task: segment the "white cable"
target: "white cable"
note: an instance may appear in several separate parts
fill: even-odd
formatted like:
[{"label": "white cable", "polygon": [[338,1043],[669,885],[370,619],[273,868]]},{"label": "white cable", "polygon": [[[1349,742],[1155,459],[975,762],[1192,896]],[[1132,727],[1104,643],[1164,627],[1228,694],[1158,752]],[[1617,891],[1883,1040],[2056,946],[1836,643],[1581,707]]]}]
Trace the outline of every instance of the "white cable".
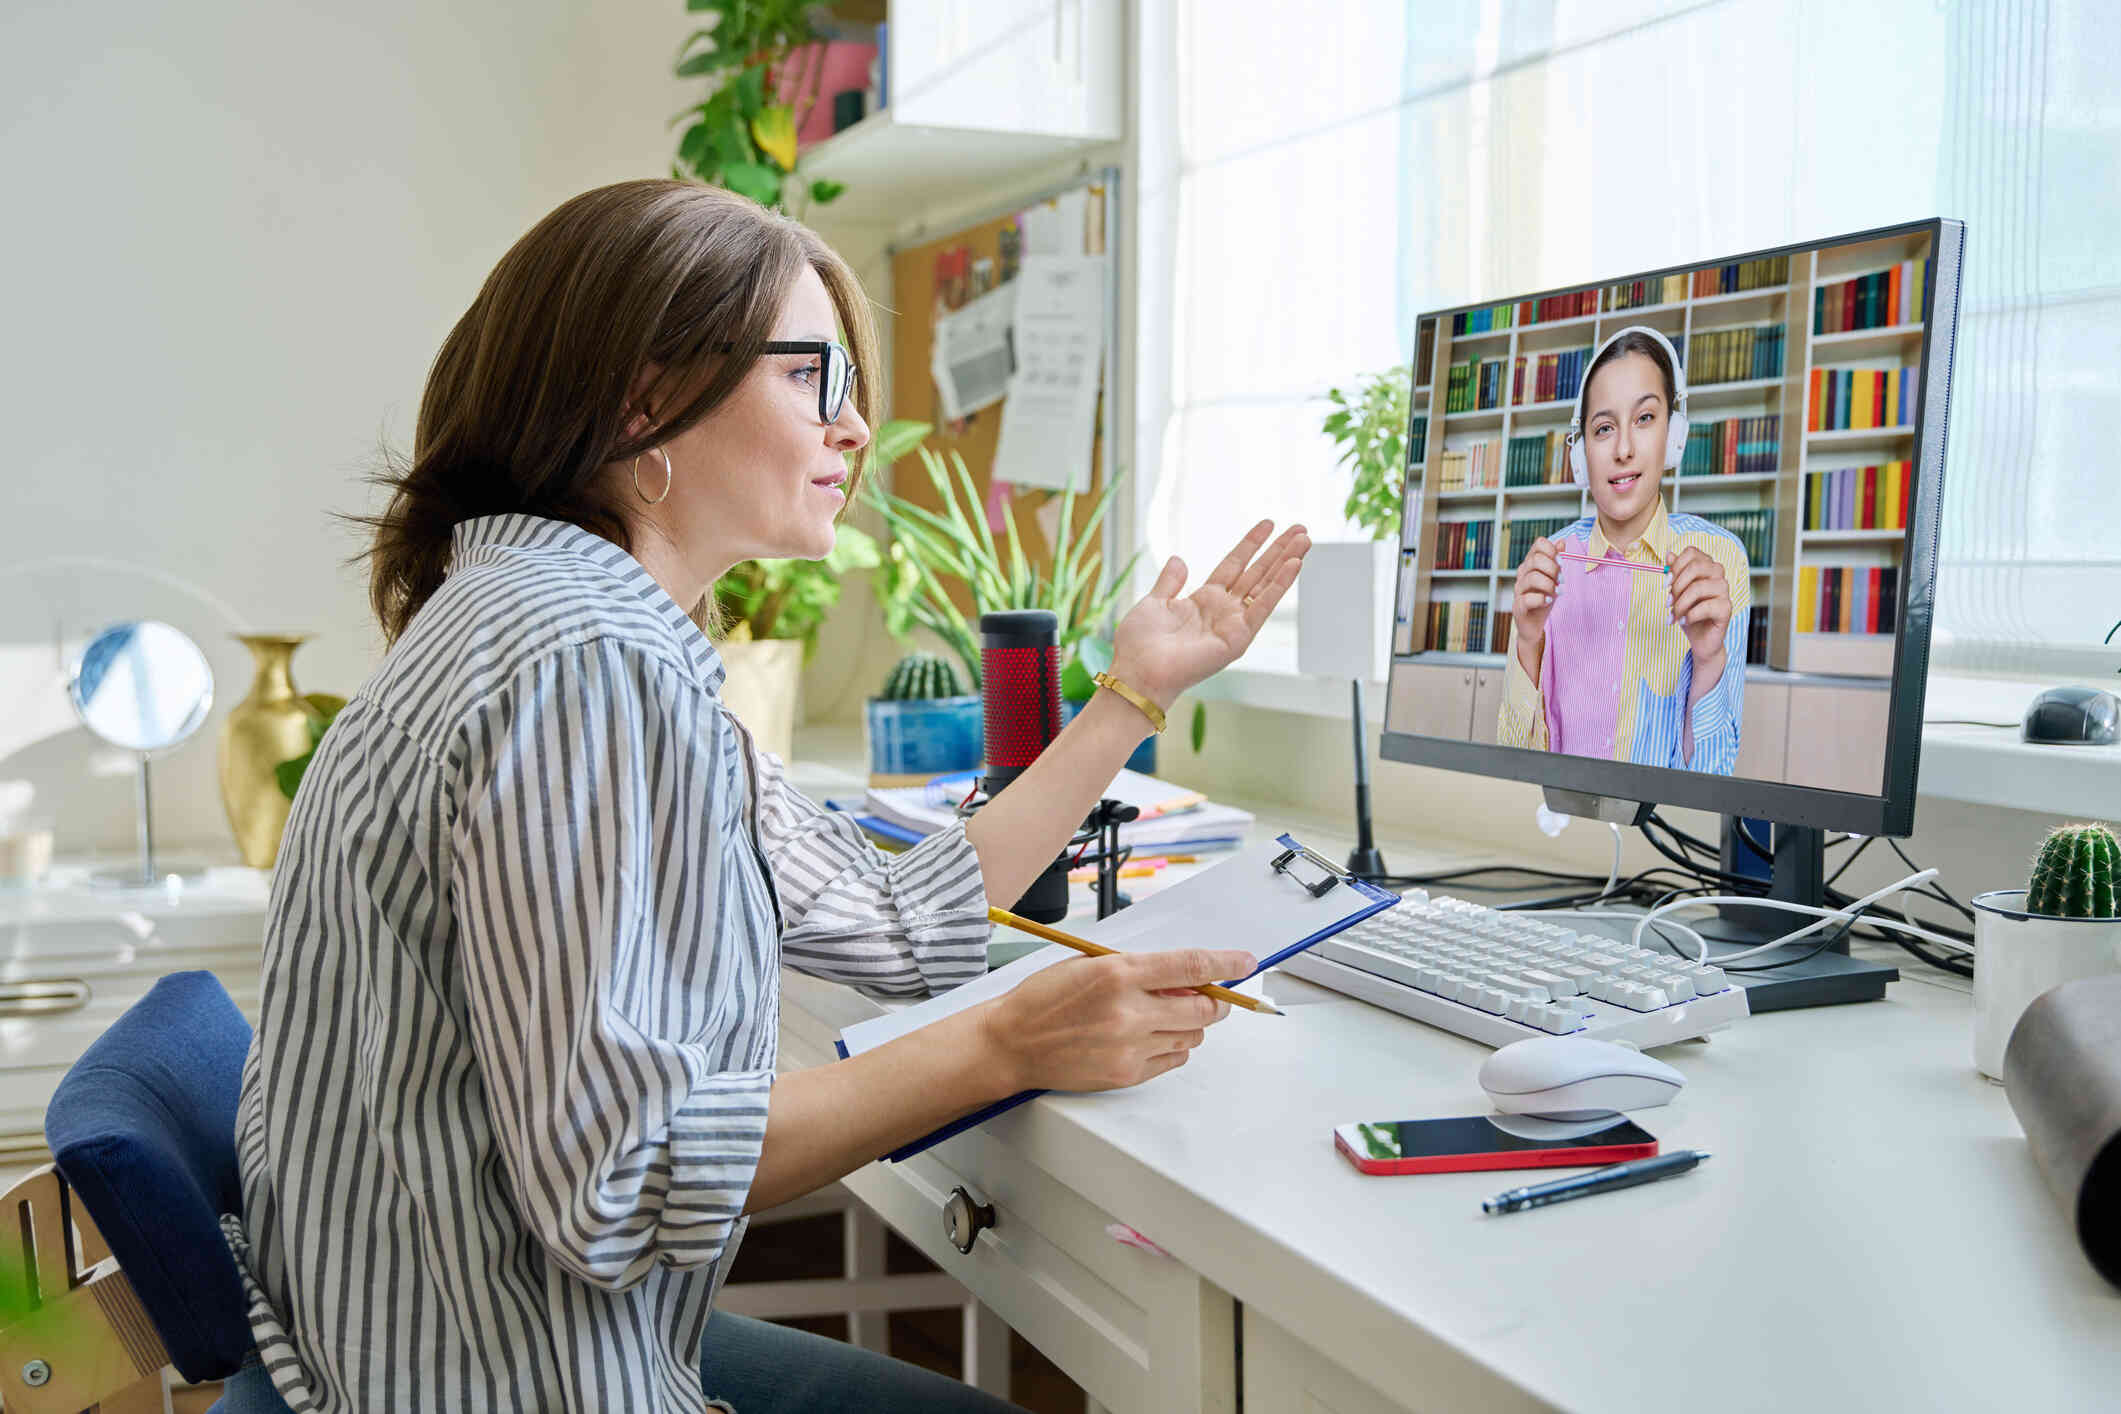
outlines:
[{"label": "white cable", "polygon": [[[1689,907],[1722,904],[1739,904],[1772,908],[1815,916],[1820,921],[1759,946],[1718,956],[1713,963],[1719,966],[1792,943],[1827,927],[1834,920],[1847,918],[1853,922],[1856,914],[1876,900],[1935,878],[1938,871],[1931,867],[1908,876],[1834,911],[1780,900],[1743,896],[1710,896],[1676,900],[1646,912],[1638,923],[1630,941],[1640,948],[1644,931],[1663,913]],[[1956,948],[1965,949],[1965,944],[1914,926],[1881,919],[1862,919],[1865,924],[1910,933]],[[1700,949],[1696,961],[1703,965],[1710,965],[1707,941],[1696,934]]]},{"label": "white cable", "polygon": [[[1525,910],[1525,916],[1541,920],[1559,917],[1575,917],[1599,920],[1610,923],[1639,915],[1621,910],[1600,911],[1584,910],[1539,910]],[[1673,920],[1665,919],[1657,923],[1660,930],[1670,930],[1692,939],[1699,948],[1705,951],[1708,944],[1701,934],[1687,925]]]},{"label": "white cable", "polygon": [[1613,893],[1618,881],[1621,865],[1623,835],[1621,825],[1608,822],[1613,838],[1613,851],[1612,864],[1608,879],[1600,895],[1601,899],[1608,897]]}]

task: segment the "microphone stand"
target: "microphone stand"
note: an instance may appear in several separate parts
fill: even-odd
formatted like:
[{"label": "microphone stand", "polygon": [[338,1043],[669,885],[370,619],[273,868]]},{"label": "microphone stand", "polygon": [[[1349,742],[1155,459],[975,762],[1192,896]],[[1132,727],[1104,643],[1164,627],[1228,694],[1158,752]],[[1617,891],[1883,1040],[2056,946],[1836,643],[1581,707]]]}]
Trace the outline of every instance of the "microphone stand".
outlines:
[{"label": "microphone stand", "polygon": [[1379,879],[1387,877],[1388,871],[1381,854],[1374,843],[1370,805],[1370,780],[1366,754],[1362,680],[1358,677],[1352,680],[1352,714],[1355,773],[1355,805],[1358,835],[1357,844],[1348,857],[1348,872],[1358,879]]}]

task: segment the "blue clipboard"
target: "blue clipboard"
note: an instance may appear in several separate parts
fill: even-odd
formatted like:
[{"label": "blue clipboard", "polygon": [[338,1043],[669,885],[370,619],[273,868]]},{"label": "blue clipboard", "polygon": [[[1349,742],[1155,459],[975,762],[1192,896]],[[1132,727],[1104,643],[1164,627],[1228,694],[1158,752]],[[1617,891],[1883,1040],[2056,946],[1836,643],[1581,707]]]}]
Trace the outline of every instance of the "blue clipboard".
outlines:
[{"label": "blue clipboard", "polygon": [[[1341,889],[1350,890],[1364,902],[1359,909],[1339,915],[1329,924],[1263,957],[1251,977],[1399,902],[1398,896],[1373,884],[1351,877],[1285,833],[1274,842],[1282,848],[1272,864],[1275,874],[1287,880],[1287,888],[1302,888],[1321,900]],[[1043,1094],[1043,1090],[1026,1090],[953,1121],[883,1157],[896,1163]],[[843,1040],[834,1043],[842,1060],[850,1054]],[[1217,864],[1214,869],[1226,869],[1240,863],[1234,859]]]}]

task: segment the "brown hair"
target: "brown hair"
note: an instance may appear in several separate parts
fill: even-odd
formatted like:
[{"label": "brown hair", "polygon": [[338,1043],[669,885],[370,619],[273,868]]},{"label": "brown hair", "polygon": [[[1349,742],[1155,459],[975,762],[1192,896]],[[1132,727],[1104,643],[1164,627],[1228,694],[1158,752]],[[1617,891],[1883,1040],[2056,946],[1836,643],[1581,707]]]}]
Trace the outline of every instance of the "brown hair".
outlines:
[{"label": "brown hair", "polygon": [[[724,189],[672,180],[636,180],[597,188],[562,203],[505,253],[436,355],[423,395],[410,462],[388,455],[377,482],[392,492],[382,515],[353,518],[372,529],[370,599],[387,641],[393,642],[443,582],[455,525],[473,517],[516,512],[567,521],[632,550],[620,504],[596,474],[606,465],[634,457],[693,426],[731,396],[760,354],[804,265],[816,271],[831,297],[857,371],[852,400],[864,420],[873,422],[877,335],[866,301],[848,265],[807,227]],[[636,381],[651,363],[661,371],[638,408],[629,401]],[[712,591],[689,611],[704,629],[715,623]],[[847,491],[850,506],[867,463],[867,449],[854,459]],[[638,438],[624,433],[633,411],[648,412],[652,426]]]},{"label": "brown hair", "polygon": [[1677,387],[1673,365],[1664,345],[1642,333],[1631,330],[1618,336],[1601,351],[1585,374],[1582,385],[1582,412],[1586,433],[1589,416],[1589,388],[1596,374],[1609,363],[1628,354],[1641,354],[1650,358],[1662,374],[1666,399],[1666,411],[1668,418],[1676,408]]}]

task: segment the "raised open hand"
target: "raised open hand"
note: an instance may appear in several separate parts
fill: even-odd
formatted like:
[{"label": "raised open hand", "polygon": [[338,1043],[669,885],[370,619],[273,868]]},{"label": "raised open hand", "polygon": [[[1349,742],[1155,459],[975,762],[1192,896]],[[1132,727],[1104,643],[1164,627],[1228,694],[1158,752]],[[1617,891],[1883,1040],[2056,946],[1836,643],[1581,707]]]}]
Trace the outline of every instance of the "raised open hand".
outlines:
[{"label": "raised open hand", "polygon": [[1292,526],[1262,552],[1274,524],[1263,519],[1229,552],[1199,588],[1181,599],[1187,568],[1176,556],[1167,562],[1145,598],[1126,613],[1114,632],[1113,674],[1167,709],[1180,694],[1241,657],[1297,575],[1311,543],[1303,525]]}]

